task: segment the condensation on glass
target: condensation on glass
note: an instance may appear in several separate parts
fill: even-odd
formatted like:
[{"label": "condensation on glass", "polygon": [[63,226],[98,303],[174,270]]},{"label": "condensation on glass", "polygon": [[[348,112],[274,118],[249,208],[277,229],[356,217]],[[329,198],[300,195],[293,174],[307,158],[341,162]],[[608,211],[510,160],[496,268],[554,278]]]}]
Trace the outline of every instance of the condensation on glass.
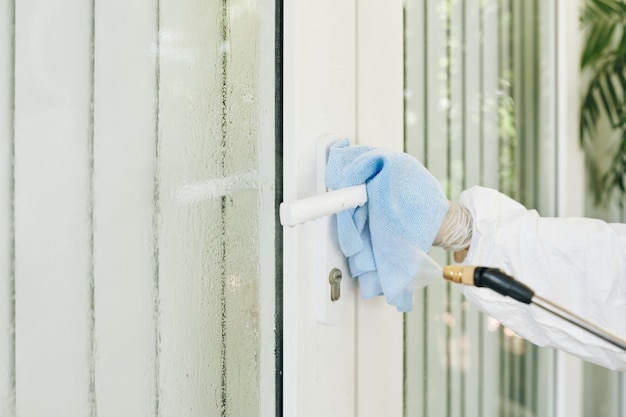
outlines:
[{"label": "condensation on glass", "polygon": [[0,333],[0,416],[30,415],[67,416],[103,415],[130,416],[233,416],[274,414],[274,267],[274,1],[143,0],[135,1],[26,0],[18,2],[0,1]]}]

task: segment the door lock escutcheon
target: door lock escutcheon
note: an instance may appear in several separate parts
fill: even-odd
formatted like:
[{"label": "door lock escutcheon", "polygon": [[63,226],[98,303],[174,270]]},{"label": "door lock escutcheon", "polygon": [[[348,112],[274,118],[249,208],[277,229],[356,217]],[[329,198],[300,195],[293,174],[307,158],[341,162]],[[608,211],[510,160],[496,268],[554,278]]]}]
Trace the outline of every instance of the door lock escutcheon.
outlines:
[{"label": "door lock escutcheon", "polygon": [[339,268],[334,268],[330,271],[329,278],[329,283],[331,287],[331,292],[330,296],[332,302],[339,300],[341,293],[341,288],[340,286],[342,278],[342,272]]}]

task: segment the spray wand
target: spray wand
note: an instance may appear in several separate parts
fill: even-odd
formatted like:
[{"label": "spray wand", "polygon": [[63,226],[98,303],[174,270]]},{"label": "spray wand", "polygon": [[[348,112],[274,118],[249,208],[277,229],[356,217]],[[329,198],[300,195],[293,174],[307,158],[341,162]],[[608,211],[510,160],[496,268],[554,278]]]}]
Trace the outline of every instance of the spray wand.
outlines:
[{"label": "spray wand", "polygon": [[603,328],[586,320],[567,310],[535,294],[532,289],[496,268],[490,268],[477,266],[457,265],[450,265],[443,268],[443,275],[446,280],[472,286],[489,288],[501,294],[512,298],[526,304],[533,304],[577,326],[626,351],[626,340]]}]

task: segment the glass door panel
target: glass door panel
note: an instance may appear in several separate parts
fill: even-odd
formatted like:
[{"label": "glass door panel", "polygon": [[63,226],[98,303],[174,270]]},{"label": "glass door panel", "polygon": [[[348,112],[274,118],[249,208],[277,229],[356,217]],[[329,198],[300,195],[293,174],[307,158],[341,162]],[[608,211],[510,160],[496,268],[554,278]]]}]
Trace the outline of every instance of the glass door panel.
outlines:
[{"label": "glass door panel", "polygon": [[[554,22],[555,2],[500,0],[409,1],[405,4],[405,149],[422,161],[442,183],[450,199],[457,202],[461,191],[475,184],[496,188],[545,215],[555,215],[556,164],[555,107]],[[539,349],[500,325],[497,320],[476,311],[451,284],[441,282],[416,293],[415,310],[405,316],[405,416],[482,416],[550,415],[553,397],[551,387],[554,351],[547,349]],[[452,263],[449,254],[433,248],[431,254],[441,265]]]}]

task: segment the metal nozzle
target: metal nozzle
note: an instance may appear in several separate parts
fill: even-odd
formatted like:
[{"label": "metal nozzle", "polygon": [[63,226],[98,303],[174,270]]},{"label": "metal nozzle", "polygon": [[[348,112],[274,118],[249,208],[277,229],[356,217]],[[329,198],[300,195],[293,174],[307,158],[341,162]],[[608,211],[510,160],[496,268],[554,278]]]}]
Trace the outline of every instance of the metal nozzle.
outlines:
[{"label": "metal nozzle", "polygon": [[480,267],[465,265],[449,265],[443,267],[443,276],[446,280],[472,286],[489,288],[503,295],[508,296],[526,304],[533,304],[577,326],[626,351],[626,340],[615,334],[582,318],[567,310],[547,300],[535,295],[533,290],[502,271],[495,268]]},{"label": "metal nozzle", "polygon": [[449,265],[443,267],[443,277],[447,280],[457,283],[473,286],[474,284],[474,276],[475,266],[459,265]]}]

